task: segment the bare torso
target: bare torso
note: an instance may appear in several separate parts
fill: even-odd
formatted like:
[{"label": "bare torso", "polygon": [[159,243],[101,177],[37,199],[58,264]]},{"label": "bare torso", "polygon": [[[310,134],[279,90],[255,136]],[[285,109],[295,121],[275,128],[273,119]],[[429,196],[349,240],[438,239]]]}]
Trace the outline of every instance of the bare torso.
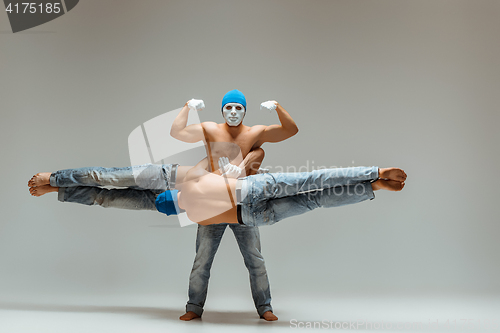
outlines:
[{"label": "bare torso", "polygon": [[211,122],[206,122],[202,124],[206,134],[207,143],[211,143],[208,152],[212,158],[212,161],[214,165],[214,171],[218,168],[217,162],[220,157],[229,157],[232,164],[239,165],[248,154],[251,151],[258,148],[263,144],[258,140],[266,126],[255,126],[249,127],[242,124],[234,127],[229,126],[225,123],[219,124]]}]

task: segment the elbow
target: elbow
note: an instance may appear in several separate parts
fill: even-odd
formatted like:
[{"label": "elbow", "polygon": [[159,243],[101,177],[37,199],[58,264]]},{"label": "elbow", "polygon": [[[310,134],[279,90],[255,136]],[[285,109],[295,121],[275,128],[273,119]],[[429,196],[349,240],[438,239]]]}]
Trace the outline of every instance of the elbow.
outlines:
[{"label": "elbow", "polygon": [[170,136],[176,139],[179,139],[179,135],[178,135],[179,133],[176,129],[172,128],[171,128],[170,132]]},{"label": "elbow", "polygon": [[299,131],[298,126],[296,125],[291,129],[290,133],[291,135],[289,136],[293,136],[296,135]]},{"label": "elbow", "polygon": [[254,150],[255,158],[259,163],[262,162],[265,156],[265,154],[264,150],[260,147]]}]

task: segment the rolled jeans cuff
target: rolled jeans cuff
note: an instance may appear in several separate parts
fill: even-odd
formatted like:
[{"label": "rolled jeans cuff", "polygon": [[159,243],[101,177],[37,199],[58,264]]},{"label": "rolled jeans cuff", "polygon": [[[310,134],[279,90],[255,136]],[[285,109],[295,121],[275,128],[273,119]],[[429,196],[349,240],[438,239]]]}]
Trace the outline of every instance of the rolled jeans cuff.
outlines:
[{"label": "rolled jeans cuff", "polygon": [[375,181],[379,179],[379,167],[377,166],[372,166],[372,180]]},{"label": "rolled jeans cuff", "polygon": [[57,187],[57,185],[55,177],[56,177],[55,174],[56,173],[52,173],[49,178],[49,184],[54,187]]},{"label": "rolled jeans cuff", "polygon": [[189,304],[189,302],[186,306],[186,312],[190,312],[189,311],[193,312],[199,316],[201,317],[203,312],[204,311],[202,307],[194,304]]},{"label": "rolled jeans cuff", "polygon": [[[374,180],[370,182],[366,182],[365,187],[365,192],[368,197],[369,200],[371,200],[375,199],[375,194],[372,187],[372,183],[376,181],[377,180]],[[378,177],[378,170],[377,172],[377,179]]]},{"label": "rolled jeans cuff", "polygon": [[257,308],[257,311],[260,317],[262,317],[265,312],[270,311],[272,312],[273,310],[271,305],[269,304],[265,305],[263,305]]},{"label": "rolled jeans cuff", "polygon": [[[66,188],[64,187],[59,187],[58,190],[58,199],[60,202],[64,202],[65,200],[65,194]],[[52,177],[51,178],[52,180]]]}]

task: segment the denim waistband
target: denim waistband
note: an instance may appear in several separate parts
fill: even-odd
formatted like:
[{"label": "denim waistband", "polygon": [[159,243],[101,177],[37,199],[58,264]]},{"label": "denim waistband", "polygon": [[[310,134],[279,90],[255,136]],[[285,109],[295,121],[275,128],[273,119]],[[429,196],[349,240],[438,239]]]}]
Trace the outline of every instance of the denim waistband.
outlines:
[{"label": "denim waistband", "polygon": [[243,183],[242,179],[237,179],[235,188],[236,200],[238,205],[240,205],[241,201],[241,192],[243,184]]}]

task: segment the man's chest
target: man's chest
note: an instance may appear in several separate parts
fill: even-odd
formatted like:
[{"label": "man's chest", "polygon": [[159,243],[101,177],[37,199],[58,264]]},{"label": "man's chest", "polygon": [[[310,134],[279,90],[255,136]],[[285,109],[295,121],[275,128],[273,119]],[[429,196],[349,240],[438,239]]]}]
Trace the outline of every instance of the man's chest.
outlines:
[{"label": "man's chest", "polygon": [[251,151],[258,139],[258,134],[250,132],[251,133],[242,133],[238,135],[234,136],[226,132],[227,133],[222,132],[216,133],[208,136],[209,141],[214,144],[213,145],[214,150],[218,151],[222,151],[233,150],[237,147],[241,152],[244,157]]}]

